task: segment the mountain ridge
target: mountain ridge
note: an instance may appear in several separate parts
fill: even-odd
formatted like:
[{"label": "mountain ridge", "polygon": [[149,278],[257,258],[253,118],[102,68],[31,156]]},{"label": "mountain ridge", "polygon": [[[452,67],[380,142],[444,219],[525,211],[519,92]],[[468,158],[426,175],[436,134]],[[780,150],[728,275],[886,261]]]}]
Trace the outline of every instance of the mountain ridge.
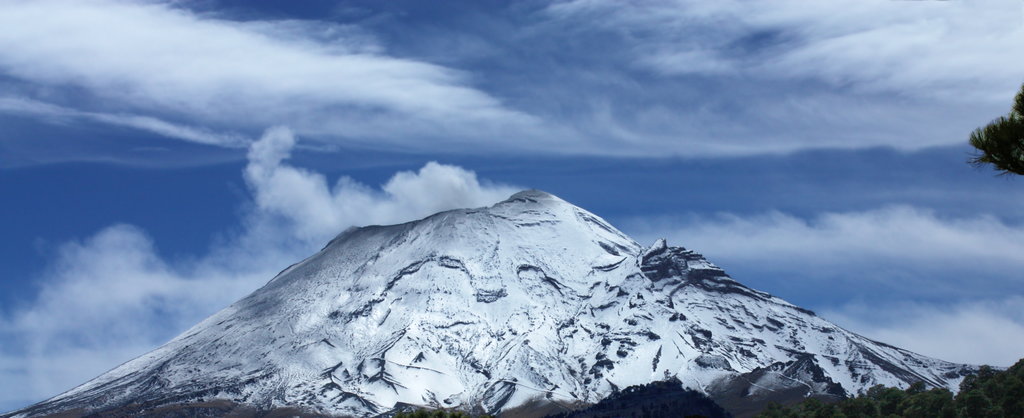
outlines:
[{"label": "mountain ridge", "polygon": [[402,404],[498,413],[532,402],[594,403],[622,387],[672,378],[728,403],[766,400],[781,392],[847,397],[875,384],[904,386],[917,381],[953,389],[973,367],[936,360],[862,337],[774,296],[742,285],[700,254],[659,240],[646,249],[599,217],[553,195],[529,189],[487,208],[449,210],[403,224],[350,228],[336,236],[321,251],[283,270],[264,286],[154,350],[50,400],[3,416],[47,414],[75,408],[96,411],[143,403],[156,406],[224,400],[261,409],[297,407],[324,414],[374,416]]}]

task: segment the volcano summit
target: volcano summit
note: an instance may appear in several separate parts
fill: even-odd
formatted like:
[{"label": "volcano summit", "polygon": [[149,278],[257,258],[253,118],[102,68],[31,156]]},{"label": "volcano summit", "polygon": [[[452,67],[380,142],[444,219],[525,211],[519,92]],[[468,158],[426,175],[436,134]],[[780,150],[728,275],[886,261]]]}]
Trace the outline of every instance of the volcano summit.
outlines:
[{"label": "volcano summit", "polygon": [[21,416],[70,412],[142,413],[177,407],[194,407],[192,414],[215,413],[225,404],[265,411],[288,407],[312,414],[368,417],[408,405],[498,413],[544,404],[577,405],[596,402],[622,387],[673,378],[726,404],[791,396],[849,396],[875,385],[906,386],[917,381],[954,390],[971,367],[933,359],[862,337],[771,295],[742,286],[698,253],[658,241],[647,249],[591,213],[544,192],[526,190],[488,208],[452,210],[400,225],[351,228],[335,238],[320,252],[288,268],[259,289],[162,346],[57,397],[11,414]]}]

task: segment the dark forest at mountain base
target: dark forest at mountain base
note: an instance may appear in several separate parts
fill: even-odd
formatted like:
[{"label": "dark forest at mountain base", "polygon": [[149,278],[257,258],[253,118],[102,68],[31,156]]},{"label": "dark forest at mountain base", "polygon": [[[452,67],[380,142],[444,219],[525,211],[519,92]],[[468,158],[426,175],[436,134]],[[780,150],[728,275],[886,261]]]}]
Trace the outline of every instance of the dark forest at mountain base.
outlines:
[{"label": "dark forest at mountain base", "polygon": [[705,395],[692,389],[684,389],[678,380],[673,379],[665,381],[654,382],[644,385],[631,386],[613,394],[591,407],[582,410],[547,416],[547,418],[603,418],[626,417],[647,418],[670,417],[687,417],[732,418],[730,414]]},{"label": "dark forest at mountain base", "polygon": [[825,403],[815,399],[809,399],[788,407],[772,404],[757,416],[765,418],[786,418],[851,417],[878,418],[891,417],[967,418],[1011,418],[1024,417],[1024,358],[1003,372],[986,366],[981,367],[976,375],[967,376],[960,385],[959,392],[955,395],[948,390],[939,388],[929,390],[919,382],[904,390],[879,385],[871,388],[864,394],[834,403]]},{"label": "dark forest at mountain base", "polygon": [[[903,389],[879,385],[871,388],[863,395],[834,402],[824,402],[814,397],[788,406],[772,403],[756,417],[767,418],[874,418],[903,417],[938,418],[1011,418],[1024,417],[1024,358],[1003,372],[983,365],[976,375],[967,376],[961,384],[959,392],[955,395],[948,390],[939,388],[927,389],[922,382]],[[585,409],[546,416],[546,418],[617,418],[706,417],[710,418],[733,417],[730,413],[700,392],[683,388],[677,379],[628,387]],[[394,418],[470,418],[462,412],[432,411],[421,410],[397,414]]]}]

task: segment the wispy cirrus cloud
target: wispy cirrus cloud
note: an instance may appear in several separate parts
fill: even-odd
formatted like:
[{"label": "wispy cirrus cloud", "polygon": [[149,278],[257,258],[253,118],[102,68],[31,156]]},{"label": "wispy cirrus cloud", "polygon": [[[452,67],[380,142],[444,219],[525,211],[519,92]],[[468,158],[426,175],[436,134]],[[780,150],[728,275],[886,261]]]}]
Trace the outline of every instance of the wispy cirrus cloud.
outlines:
[{"label": "wispy cirrus cloud", "polygon": [[[164,115],[159,119],[184,120],[214,129],[260,129],[269,125],[287,123],[306,134],[327,134],[354,142],[382,141],[403,145],[403,137],[414,134],[421,140],[481,135],[499,128],[523,131],[536,122],[527,114],[506,108],[498,99],[469,85],[468,77],[460,71],[419,61],[388,56],[370,37],[349,26],[315,21],[234,21],[188,11],[171,3],[104,0],[76,1],[57,0],[34,2],[2,1],[0,17],[0,71],[44,91],[43,96],[88,107],[91,114],[127,113]],[[79,98],[67,99],[61,92],[72,87]],[[150,121],[133,123],[153,125]]]},{"label": "wispy cirrus cloud", "polygon": [[60,123],[65,123],[80,119],[90,120],[118,126],[122,126],[151,132],[168,137],[203,144],[234,148],[247,146],[249,140],[241,135],[211,131],[207,129],[183,125],[169,122],[153,117],[130,114],[115,114],[84,111],[55,105],[23,97],[12,96],[0,97],[0,112],[28,115],[41,118]]},{"label": "wispy cirrus cloud", "polygon": [[547,11],[554,18],[574,21],[596,30],[615,31],[645,42],[634,42],[631,51],[637,65],[667,76],[694,74],[744,75],[765,80],[784,78],[806,78],[871,92],[884,91],[923,96],[980,100],[1004,100],[1021,82],[1020,70],[1024,67],[1024,45],[1017,41],[1024,35],[1024,11],[1019,3],[1002,1],[935,1],[849,0],[811,3],[795,0],[770,2],[663,0],[625,8],[610,0],[573,0],[553,4]]},{"label": "wispy cirrus cloud", "polygon": [[0,75],[26,99],[94,115],[132,115],[145,121],[108,121],[186,139],[198,137],[159,125],[156,121],[206,132],[256,136],[265,126],[288,125],[311,143],[389,151],[440,153],[488,153],[503,152],[646,156],[678,155],[694,157],[775,154],[818,148],[859,149],[882,146],[915,149],[960,143],[973,128],[1006,111],[1024,68],[1020,6],[1011,2],[894,1],[772,2],[665,0],[624,5],[604,0],[586,0],[477,6],[444,4],[437,13],[414,8],[396,13],[393,7],[368,4],[358,17],[323,16],[337,21],[261,18],[233,19],[229,12],[189,10],[189,2],[51,1],[0,2]]},{"label": "wispy cirrus cloud", "polygon": [[555,45],[580,55],[578,72],[601,80],[579,90],[593,111],[581,110],[573,125],[595,137],[611,136],[640,147],[656,146],[683,155],[721,155],[776,153],[815,148],[851,149],[878,146],[912,149],[960,143],[973,128],[1007,111],[1014,93],[1020,86],[1024,64],[1024,16],[1019,3],[1002,1],[896,1],[886,0],[809,2],[796,0],[764,2],[732,1],[662,0],[629,4],[603,0],[574,0],[551,3],[541,14],[548,20],[536,30],[552,38],[567,32],[570,39]]}]

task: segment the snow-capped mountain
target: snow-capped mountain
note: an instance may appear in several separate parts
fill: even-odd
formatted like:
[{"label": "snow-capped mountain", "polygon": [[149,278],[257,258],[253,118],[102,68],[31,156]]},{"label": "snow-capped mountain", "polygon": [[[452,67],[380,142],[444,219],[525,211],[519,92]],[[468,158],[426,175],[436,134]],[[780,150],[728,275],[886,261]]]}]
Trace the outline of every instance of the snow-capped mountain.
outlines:
[{"label": "snow-capped mountain", "polygon": [[353,228],[343,232],[318,253],[282,271],[266,285],[159,348],[52,399],[13,414],[23,416],[74,410],[82,412],[109,410],[135,405],[138,411],[167,405],[224,401],[260,409],[294,407],[323,414],[373,416],[405,404],[496,413],[535,402],[594,403],[618,388],[676,377],[686,385],[721,398],[755,398],[792,390],[801,394],[853,395],[875,384],[905,386],[915,381],[953,389],[972,367],[932,359],[859,336],[783,300],[743,286],[698,253],[659,241],[645,248],[593,214],[541,191],[526,191],[488,208],[449,211],[400,225]]}]

